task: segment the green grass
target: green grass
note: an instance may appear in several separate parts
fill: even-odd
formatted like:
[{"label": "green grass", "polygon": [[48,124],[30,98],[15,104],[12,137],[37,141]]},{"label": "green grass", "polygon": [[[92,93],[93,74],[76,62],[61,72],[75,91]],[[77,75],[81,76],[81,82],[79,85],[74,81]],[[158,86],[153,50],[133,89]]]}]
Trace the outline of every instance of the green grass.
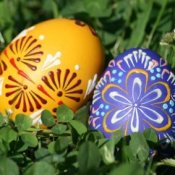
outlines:
[{"label": "green grass", "polygon": [[[175,143],[165,144],[159,141],[154,131],[148,129],[143,133],[136,133],[130,136],[122,138],[120,132],[116,132],[110,140],[105,139],[101,133],[94,131],[90,131],[87,126],[88,110],[89,110],[88,104],[74,114],[71,110],[64,106],[59,107],[59,122],[54,120],[49,111],[44,111],[42,115],[42,122],[49,127],[47,129],[33,128],[29,117],[19,114],[14,122],[7,119],[0,115],[0,175],[93,175],[113,175],[117,174],[122,175],[175,175],[175,159],[174,155],[175,149]],[[140,47],[149,48],[155,51],[167,60],[172,67],[175,68],[175,35],[174,31],[175,25],[175,0],[32,0],[28,1],[24,0],[0,0],[0,50],[2,50],[21,30],[46,19],[63,17],[76,18],[82,20],[94,27],[101,39],[105,49],[106,59],[106,64],[120,53],[129,48],[134,47]]]}]

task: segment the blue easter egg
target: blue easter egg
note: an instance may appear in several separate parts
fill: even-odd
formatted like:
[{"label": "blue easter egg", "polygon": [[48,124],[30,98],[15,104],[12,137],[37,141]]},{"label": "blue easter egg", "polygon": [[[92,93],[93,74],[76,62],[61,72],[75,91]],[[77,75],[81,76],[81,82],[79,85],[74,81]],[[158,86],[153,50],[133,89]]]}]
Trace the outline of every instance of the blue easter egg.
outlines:
[{"label": "blue easter egg", "polygon": [[93,97],[89,122],[91,128],[99,130],[108,138],[110,138],[111,134],[118,130],[123,130],[124,135],[129,135],[135,132],[143,132],[145,129],[150,128],[154,129],[160,139],[167,138],[171,140],[175,138],[175,76],[170,66],[168,66],[166,61],[157,54],[149,49],[138,48],[134,48],[126,51],[119,55],[114,59],[110,61],[103,75],[96,86]]}]

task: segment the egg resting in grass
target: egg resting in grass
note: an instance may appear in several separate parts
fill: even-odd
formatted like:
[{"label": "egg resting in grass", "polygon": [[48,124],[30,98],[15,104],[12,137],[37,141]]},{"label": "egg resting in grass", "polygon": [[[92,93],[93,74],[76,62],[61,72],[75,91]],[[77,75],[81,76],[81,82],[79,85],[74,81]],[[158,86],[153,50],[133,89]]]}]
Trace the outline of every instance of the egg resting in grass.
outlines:
[{"label": "egg resting in grass", "polygon": [[2,52],[0,56],[0,112],[5,113],[11,113],[13,120],[18,113],[24,113],[33,118],[34,124],[39,120],[41,112],[45,109],[47,109],[54,113],[55,113],[57,107],[61,104],[65,104],[73,110],[75,111],[85,103],[89,98],[95,86],[97,80],[102,71],[104,60],[104,54],[101,42],[96,33],[92,28],[83,22],[78,20],[66,19],[53,19],[39,23],[21,32]]},{"label": "egg resting in grass", "polygon": [[125,51],[110,62],[103,75],[96,86],[93,97],[89,122],[91,128],[99,130],[108,138],[110,138],[111,134],[118,130],[123,130],[124,135],[129,135],[135,132],[142,132],[148,128],[153,128],[156,132],[160,140],[161,139],[166,138],[170,140],[175,139],[175,76],[170,66],[168,66],[166,61],[154,52],[148,49],[136,48]]}]

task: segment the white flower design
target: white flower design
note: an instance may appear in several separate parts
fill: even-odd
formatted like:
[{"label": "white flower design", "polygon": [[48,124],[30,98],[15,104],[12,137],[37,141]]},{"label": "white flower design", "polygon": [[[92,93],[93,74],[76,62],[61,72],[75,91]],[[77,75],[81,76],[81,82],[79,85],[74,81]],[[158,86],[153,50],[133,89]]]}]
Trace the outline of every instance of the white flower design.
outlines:
[{"label": "white flower design", "polygon": [[85,95],[84,96],[84,100],[88,94],[89,95],[93,90],[96,84],[98,76],[99,75],[95,74],[92,80],[91,78],[88,82],[88,83]]},{"label": "white flower design", "polygon": [[56,54],[54,56],[50,54],[48,54],[45,61],[43,67],[42,65],[42,70],[46,70],[54,66],[62,64],[61,63],[61,62],[59,58],[61,57],[61,52],[57,51],[59,52],[56,52]]}]

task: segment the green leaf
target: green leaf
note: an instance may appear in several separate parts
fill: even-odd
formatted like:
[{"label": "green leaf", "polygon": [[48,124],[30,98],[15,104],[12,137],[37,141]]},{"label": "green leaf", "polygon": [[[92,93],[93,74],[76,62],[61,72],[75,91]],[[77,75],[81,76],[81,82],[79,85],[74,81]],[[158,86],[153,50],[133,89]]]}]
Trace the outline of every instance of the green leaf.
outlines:
[{"label": "green leaf", "polygon": [[161,160],[161,165],[165,165],[168,166],[175,167],[175,159],[169,158]]},{"label": "green leaf", "polygon": [[42,161],[38,162],[37,162],[33,164],[33,165],[28,168],[27,169],[24,174],[25,175],[55,175],[55,170],[53,166],[46,162]]},{"label": "green leaf", "polygon": [[40,159],[42,159],[50,154],[48,150],[48,149],[42,147],[38,149],[35,151],[35,158],[39,160]]},{"label": "green leaf", "polygon": [[[43,1],[42,10],[46,12],[47,14],[52,13],[52,9],[53,5],[57,2],[54,2],[54,0],[50,0],[48,1]],[[56,8],[55,11],[57,9],[57,5],[55,8]]]},{"label": "green leaf", "polygon": [[85,142],[80,146],[78,154],[78,158],[79,168],[80,174],[85,175],[89,175],[89,174],[93,175],[96,174],[100,164],[101,160],[101,158],[99,150],[96,145],[92,142],[87,141]]},{"label": "green leaf", "polygon": [[4,140],[5,142],[9,143],[16,140],[17,138],[17,132],[10,128],[10,127],[7,126],[0,129],[0,139]]},{"label": "green leaf", "polygon": [[[55,163],[60,164],[65,163],[65,157],[66,159],[65,154],[55,154],[53,155],[52,156],[52,162]],[[66,163],[67,163],[67,162],[66,161]]]},{"label": "green leaf", "polygon": [[115,132],[114,132],[111,137],[110,140],[105,139],[101,139],[102,144],[103,143],[100,149],[100,150],[102,157],[103,161],[107,164],[111,164],[112,163],[115,161],[115,149],[116,145],[120,140],[122,136],[122,132],[120,130]]},{"label": "green leaf", "polygon": [[152,143],[157,143],[158,142],[158,138],[156,132],[152,129],[146,129],[143,134],[144,134],[145,137],[147,141],[154,142]]},{"label": "green leaf", "polygon": [[57,124],[53,127],[51,129],[54,134],[59,134],[57,135],[65,133],[66,129],[67,131],[67,126],[63,124],[59,123],[61,124]]},{"label": "green leaf", "polygon": [[10,147],[9,144],[5,144],[3,140],[0,140],[0,156],[3,155],[9,154],[8,153]]},{"label": "green leaf", "polygon": [[84,1],[84,6],[86,11],[87,11],[90,16],[95,17],[107,17],[112,13],[112,9],[110,8],[108,8],[109,1],[107,0],[84,0],[83,3]]},{"label": "green leaf", "polygon": [[141,164],[135,163],[129,163],[131,164],[127,163],[124,163],[120,165],[116,168],[112,170],[109,174],[110,175],[118,175],[116,174],[121,175],[145,175],[144,170],[144,168],[139,165]]},{"label": "green leaf", "polygon": [[8,14],[8,6],[4,3],[6,2],[0,2],[0,19],[5,23],[6,22],[7,23],[11,22],[11,16],[9,12]]},{"label": "green leaf", "polygon": [[55,143],[55,149],[57,153],[62,153],[63,152],[68,148],[70,141],[69,137],[64,137],[62,136],[58,138]]},{"label": "green leaf", "polygon": [[128,146],[128,144],[124,142],[122,146],[121,152],[122,156],[122,162],[126,162],[127,161],[132,162],[133,161],[137,161],[137,155],[136,157],[135,153],[133,153],[131,148],[129,144]]},{"label": "green leaf", "polygon": [[81,135],[87,132],[87,129],[85,125],[79,121],[75,120],[71,120],[69,123],[74,130],[80,135]]},{"label": "green leaf", "polygon": [[6,157],[1,157],[0,160],[0,175],[19,175],[19,170],[17,164],[12,160]]},{"label": "green leaf", "polygon": [[23,114],[17,114],[16,117],[15,121],[15,125],[18,129],[20,131],[29,129],[32,125],[32,119],[30,117]]},{"label": "green leaf", "polygon": [[144,161],[148,158],[149,154],[149,147],[143,134],[139,133],[133,133],[131,136],[131,140],[129,144],[130,149],[131,149],[132,153],[136,158],[137,156],[140,161]]},{"label": "green leaf", "polygon": [[44,125],[47,125],[45,126],[50,127],[54,125],[55,124],[55,120],[53,116],[50,111],[46,110],[42,111],[41,115],[41,119]]},{"label": "green leaf", "polygon": [[38,143],[37,137],[35,135],[28,133],[23,133],[25,134],[21,134],[21,138],[24,143],[30,147],[36,147]]},{"label": "green leaf", "polygon": [[71,151],[70,153],[68,153],[66,158],[67,158],[66,162],[70,163],[68,164],[72,164],[77,168],[78,168],[78,164],[77,159],[78,151],[76,150]]},{"label": "green leaf", "polygon": [[85,139],[89,141],[95,142],[97,140],[104,138],[104,136],[100,131],[96,130],[92,131],[91,130],[89,131],[85,134]]},{"label": "green leaf", "polygon": [[119,38],[116,39],[114,36],[114,33],[111,34],[110,32],[107,32],[103,30],[102,31],[98,31],[101,37],[102,35],[103,37],[103,41],[105,44],[106,45],[113,44],[114,42],[119,40]]},{"label": "green leaf", "polygon": [[111,141],[112,139],[115,144],[117,144],[121,139],[124,134],[122,130],[118,130],[114,132],[111,137]]},{"label": "green leaf", "polygon": [[115,149],[115,142],[113,140],[109,140],[101,147],[100,152],[101,152],[102,158],[105,163],[106,164],[110,164],[114,162],[115,161],[115,157],[114,153]]},{"label": "green leaf", "polygon": [[49,143],[48,147],[48,151],[53,154],[54,153],[56,152],[55,147],[55,145],[56,141],[53,141]]},{"label": "green leaf", "polygon": [[22,146],[19,147],[17,151],[18,153],[26,151],[28,148],[28,144],[26,143],[22,144],[19,144]]},{"label": "green leaf", "polygon": [[74,115],[73,111],[70,109],[65,105],[60,105],[57,109],[56,114],[57,112],[57,117],[59,122],[67,122],[73,119]]},{"label": "green leaf", "polygon": [[0,115],[0,125],[1,127],[4,123],[4,118],[1,112]]},{"label": "green leaf", "polygon": [[77,13],[84,12],[85,12],[85,8],[83,2],[84,1],[76,0],[71,1],[73,0],[69,0],[68,2],[67,0],[66,6],[65,4],[64,8],[60,9],[62,10],[62,15],[66,16],[70,16]]},{"label": "green leaf", "polygon": [[75,112],[74,120],[75,119],[80,121],[86,126],[87,125],[89,117],[89,108],[90,108],[88,104],[86,105],[85,105],[79,109],[77,109],[79,110]]},{"label": "green leaf", "polygon": [[3,34],[4,37],[6,38],[7,42],[10,42],[12,38],[13,30],[10,26]]}]

